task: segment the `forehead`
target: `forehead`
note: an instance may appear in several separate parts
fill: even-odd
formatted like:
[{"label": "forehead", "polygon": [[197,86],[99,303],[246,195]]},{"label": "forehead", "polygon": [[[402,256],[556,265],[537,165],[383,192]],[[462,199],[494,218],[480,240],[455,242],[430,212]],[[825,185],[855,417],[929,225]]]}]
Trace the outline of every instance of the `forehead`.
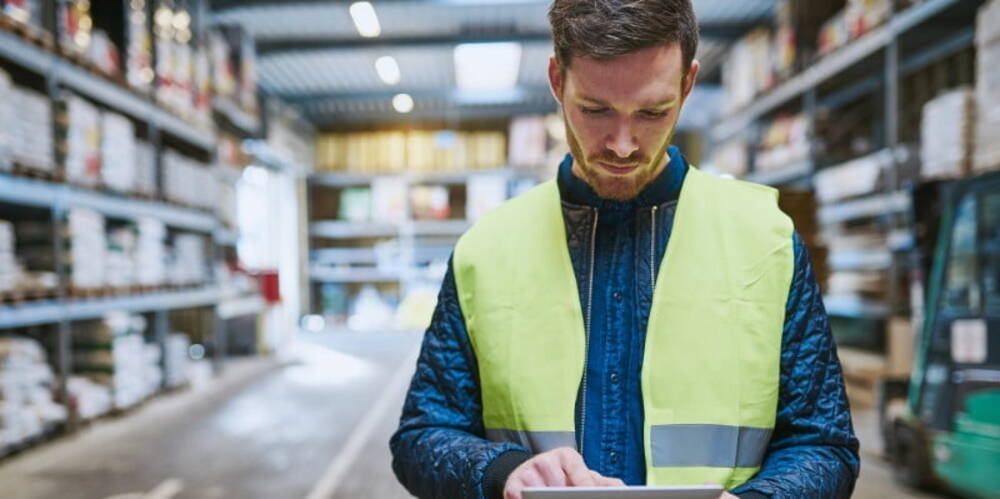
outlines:
[{"label": "forehead", "polygon": [[639,104],[661,102],[678,95],[683,75],[682,55],[679,44],[673,43],[651,47],[620,56],[603,59],[597,59],[590,57],[573,57],[566,73],[566,88],[578,96],[582,95],[607,102]]}]

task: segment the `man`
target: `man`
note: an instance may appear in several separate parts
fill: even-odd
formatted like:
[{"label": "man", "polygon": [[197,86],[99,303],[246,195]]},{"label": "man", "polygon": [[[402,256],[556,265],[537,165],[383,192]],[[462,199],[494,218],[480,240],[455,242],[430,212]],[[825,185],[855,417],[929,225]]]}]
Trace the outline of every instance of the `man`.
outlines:
[{"label": "man", "polygon": [[699,485],[714,482],[728,489],[723,497],[848,497],[854,488],[859,462],[840,366],[808,255],[769,188],[709,176],[688,165],[679,150],[669,145],[683,105],[697,80],[697,27],[690,0],[555,0],[549,12],[556,52],[549,65],[551,88],[563,111],[571,154],[560,166],[558,177],[493,211],[473,227],[457,244],[392,445],[394,473],[412,494],[425,498],[477,497],[518,499],[527,486]]}]

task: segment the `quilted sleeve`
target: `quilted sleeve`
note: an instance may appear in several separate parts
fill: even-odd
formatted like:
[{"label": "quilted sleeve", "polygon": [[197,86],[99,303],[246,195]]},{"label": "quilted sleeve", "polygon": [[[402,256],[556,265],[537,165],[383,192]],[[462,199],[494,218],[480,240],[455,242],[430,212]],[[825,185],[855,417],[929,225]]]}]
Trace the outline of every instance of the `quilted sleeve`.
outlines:
[{"label": "quilted sleeve", "polygon": [[481,498],[494,495],[494,491],[487,491],[487,468],[503,454],[502,462],[510,461],[514,455],[527,455],[527,449],[510,443],[495,443],[485,439],[477,368],[457,296],[451,262],[443,284],[431,324],[425,334],[416,369],[404,404],[399,427],[390,440],[393,471],[402,485],[412,494],[421,498]]},{"label": "quilted sleeve", "polygon": [[769,497],[780,498],[848,498],[851,494],[859,472],[858,441],[854,433],[839,360],[821,294],[806,249],[796,233],[793,238],[795,256],[794,273],[787,305],[782,344],[779,397],[776,427],[760,473],[733,492],[743,498]]}]

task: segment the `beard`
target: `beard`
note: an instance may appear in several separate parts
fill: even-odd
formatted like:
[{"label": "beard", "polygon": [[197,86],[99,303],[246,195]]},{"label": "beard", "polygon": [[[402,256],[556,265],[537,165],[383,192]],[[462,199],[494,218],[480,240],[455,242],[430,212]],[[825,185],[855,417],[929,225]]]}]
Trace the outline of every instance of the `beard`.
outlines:
[{"label": "beard", "polygon": [[[567,140],[571,154],[574,159],[573,172],[590,186],[600,198],[616,201],[626,201],[636,198],[665,168],[664,157],[674,135],[673,127],[663,142],[656,147],[654,155],[651,159],[638,150],[624,160],[610,150],[591,156],[585,155],[581,146],[567,119],[564,114],[564,122]],[[614,165],[640,165],[633,171],[626,175],[614,175],[604,170],[597,162],[602,162]]]}]

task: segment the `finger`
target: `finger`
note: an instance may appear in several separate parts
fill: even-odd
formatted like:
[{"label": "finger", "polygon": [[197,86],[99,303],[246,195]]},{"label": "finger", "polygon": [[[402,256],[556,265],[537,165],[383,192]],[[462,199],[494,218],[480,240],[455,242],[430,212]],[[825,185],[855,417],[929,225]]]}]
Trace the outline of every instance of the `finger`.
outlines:
[{"label": "finger", "polygon": [[539,459],[535,467],[543,480],[546,486],[555,487],[563,487],[567,485],[566,480],[566,474],[564,473],[557,457],[551,455],[551,459]]},{"label": "finger", "polygon": [[530,467],[523,470],[518,477],[525,487],[544,487],[546,484],[542,477],[534,467]]},{"label": "finger", "polygon": [[559,456],[561,466],[567,478],[568,485],[573,486],[594,486],[595,482],[593,476],[584,462],[582,457],[576,450],[568,448],[563,448],[556,454]]},{"label": "finger", "polygon": [[620,479],[612,477],[606,477],[597,473],[598,478],[597,481],[597,486],[610,487],[623,487],[625,486],[624,482]]},{"label": "finger", "polygon": [[508,479],[508,482],[505,487],[504,492],[504,499],[522,499],[522,491],[524,487],[520,480],[511,478],[513,479]]}]

